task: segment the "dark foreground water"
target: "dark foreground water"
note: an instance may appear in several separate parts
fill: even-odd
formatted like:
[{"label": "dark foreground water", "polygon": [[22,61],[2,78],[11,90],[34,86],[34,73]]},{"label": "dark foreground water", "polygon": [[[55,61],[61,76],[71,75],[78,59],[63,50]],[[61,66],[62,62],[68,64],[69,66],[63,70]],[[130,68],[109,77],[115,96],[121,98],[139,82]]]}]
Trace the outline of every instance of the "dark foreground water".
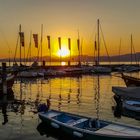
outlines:
[{"label": "dark foreground water", "polygon": [[[120,114],[115,113],[114,117],[114,109],[116,104],[113,98],[112,86],[126,86],[121,78],[113,76],[109,75],[99,75],[101,76],[93,75],[84,75],[77,77],[50,78],[28,79],[16,80],[12,90],[9,90],[8,95],[0,95],[0,140],[23,140],[21,139],[31,140],[29,139],[35,140],[68,139],[68,137],[65,137],[64,134],[58,133],[47,127],[45,129],[44,126],[39,119],[36,112],[36,108],[39,103],[46,103],[46,100],[49,99],[51,103],[51,108],[54,109],[73,113],[91,117],[96,117],[107,120],[140,126],[140,121],[139,121],[131,117],[135,117],[133,113],[129,113],[132,115],[126,115],[124,116]],[[140,73],[134,73],[134,75],[138,77]],[[116,73],[111,73],[113,75]]]}]

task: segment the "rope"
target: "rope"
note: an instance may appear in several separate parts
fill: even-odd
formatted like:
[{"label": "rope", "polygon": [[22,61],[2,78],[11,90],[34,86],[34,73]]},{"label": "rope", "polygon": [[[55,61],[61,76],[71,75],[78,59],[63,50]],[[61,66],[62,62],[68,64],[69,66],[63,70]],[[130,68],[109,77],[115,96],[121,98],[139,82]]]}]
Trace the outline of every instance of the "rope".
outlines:
[{"label": "rope", "polygon": [[110,63],[111,63],[111,61],[107,48],[106,44],[103,33],[101,25],[100,26],[101,32],[103,39],[104,44],[108,58]]},{"label": "rope", "polygon": [[14,62],[16,63],[16,59],[15,61],[16,58],[17,50],[19,38],[19,36],[18,36],[16,44],[16,46],[14,58]]}]

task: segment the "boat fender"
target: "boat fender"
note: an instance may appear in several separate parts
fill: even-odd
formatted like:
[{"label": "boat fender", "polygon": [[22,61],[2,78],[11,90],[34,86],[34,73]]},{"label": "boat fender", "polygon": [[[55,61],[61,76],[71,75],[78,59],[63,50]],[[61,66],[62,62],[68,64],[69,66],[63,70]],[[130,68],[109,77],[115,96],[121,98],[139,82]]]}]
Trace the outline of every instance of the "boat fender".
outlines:
[{"label": "boat fender", "polygon": [[57,124],[52,122],[51,125],[53,127],[58,129],[60,126]]},{"label": "boat fender", "polygon": [[83,134],[79,132],[75,131],[74,130],[73,135],[78,137],[81,138],[83,137]]}]

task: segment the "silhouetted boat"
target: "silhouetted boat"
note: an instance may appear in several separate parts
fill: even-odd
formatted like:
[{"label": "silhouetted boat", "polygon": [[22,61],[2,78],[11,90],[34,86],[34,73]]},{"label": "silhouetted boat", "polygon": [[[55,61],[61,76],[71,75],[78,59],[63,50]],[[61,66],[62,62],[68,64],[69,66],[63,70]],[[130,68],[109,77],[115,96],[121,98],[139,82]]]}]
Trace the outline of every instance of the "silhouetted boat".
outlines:
[{"label": "silhouetted boat", "polygon": [[122,98],[123,99],[131,99],[140,100],[140,87],[112,87],[112,90],[115,94],[116,95]]},{"label": "silhouetted boat", "polygon": [[92,73],[103,74],[110,74],[111,72],[111,68],[107,67],[99,66],[94,66],[92,70],[91,71]]},{"label": "silhouetted boat", "polygon": [[[103,74],[110,74],[112,70],[111,69],[110,67],[105,67],[100,65],[100,48],[101,50],[100,43],[100,35],[99,37],[100,33],[101,28],[100,30],[101,27],[99,19],[97,21],[97,42],[95,39],[95,53],[97,50],[97,56],[93,56],[95,57],[95,62],[96,66],[93,67],[91,71],[92,73]],[[108,52],[106,47],[106,49],[108,57],[109,58],[110,58]],[[105,44],[105,40],[103,38],[103,40]],[[110,59],[109,60],[110,62]]]},{"label": "silhouetted boat", "polygon": [[82,116],[76,115],[69,113],[54,110],[50,110],[47,112],[41,112],[40,111],[39,116],[42,121],[43,122],[59,131],[61,130],[61,131],[66,133],[70,135],[71,136],[75,136],[75,137],[89,140],[92,139],[92,140],[95,139],[105,140],[103,139],[112,140],[119,140],[140,139],[140,127],[136,127],[123,124],[110,122],[97,119],[90,118]]},{"label": "silhouetted boat", "polygon": [[124,81],[127,87],[128,86],[140,86],[140,79],[139,78],[131,77],[133,76],[124,75],[122,72],[122,78]]}]

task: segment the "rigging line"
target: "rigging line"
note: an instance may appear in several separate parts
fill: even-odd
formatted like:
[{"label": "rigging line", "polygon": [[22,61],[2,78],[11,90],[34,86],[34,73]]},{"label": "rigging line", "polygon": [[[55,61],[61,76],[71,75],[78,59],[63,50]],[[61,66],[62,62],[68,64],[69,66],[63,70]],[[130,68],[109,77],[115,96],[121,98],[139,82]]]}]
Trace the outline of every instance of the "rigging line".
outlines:
[{"label": "rigging line", "polygon": [[83,42],[83,37],[81,40],[80,49],[81,53],[80,57],[80,61],[84,60],[83,59],[83,53],[82,55],[83,51],[83,46],[82,48]]},{"label": "rigging line", "polygon": [[39,60],[39,56],[41,45],[39,45],[38,49],[37,58],[37,62]]},{"label": "rigging line", "polygon": [[96,57],[96,48],[97,50],[96,46],[97,48],[96,43],[96,35],[95,33],[95,37],[94,46],[94,59],[93,59],[95,63],[97,58]]},{"label": "rigging line", "polygon": [[17,50],[19,39],[19,34],[18,36],[16,44],[16,47],[14,57],[14,61],[16,64],[16,59],[15,61],[16,58]]},{"label": "rigging line", "polygon": [[137,65],[138,59],[137,61],[137,56],[134,45],[133,40],[132,42],[132,47],[134,54],[136,63]]},{"label": "rigging line", "polygon": [[95,34],[96,26],[95,24],[93,30],[93,31],[90,36],[89,38],[89,42],[90,40],[92,42],[94,34]]},{"label": "rigging line", "polygon": [[108,58],[110,63],[111,63],[111,61],[107,48],[105,40],[102,29],[101,24],[100,26],[101,32],[103,39],[104,44]]},{"label": "rigging line", "polygon": [[[26,62],[27,64],[28,57],[30,50],[30,48],[28,48],[27,56],[26,58]],[[29,44],[30,44],[30,43],[29,42]]]},{"label": "rigging line", "polygon": [[29,55],[31,52],[31,43],[32,31],[30,33],[30,39],[29,46],[26,59],[26,65],[28,60]]},{"label": "rigging line", "polygon": [[121,48],[122,42],[121,38],[120,38],[119,51],[119,64],[120,62],[120,58]]}]

